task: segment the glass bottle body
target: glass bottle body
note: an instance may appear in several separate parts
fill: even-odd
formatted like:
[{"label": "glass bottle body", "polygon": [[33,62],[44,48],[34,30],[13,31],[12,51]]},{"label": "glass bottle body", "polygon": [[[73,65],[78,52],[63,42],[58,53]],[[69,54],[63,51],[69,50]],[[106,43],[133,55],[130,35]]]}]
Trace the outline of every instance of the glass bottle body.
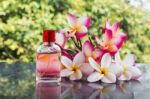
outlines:
[{"label": "glass bottle body", "polygon": [[36,80],[44,81],[49,82],[60,82],[61,78],[60,76],[61,66],[60,59],[61,53],[60,49],[56,44],[52,43],[48,46],[46,46],[42,45],[38,48],[36,58]]}]

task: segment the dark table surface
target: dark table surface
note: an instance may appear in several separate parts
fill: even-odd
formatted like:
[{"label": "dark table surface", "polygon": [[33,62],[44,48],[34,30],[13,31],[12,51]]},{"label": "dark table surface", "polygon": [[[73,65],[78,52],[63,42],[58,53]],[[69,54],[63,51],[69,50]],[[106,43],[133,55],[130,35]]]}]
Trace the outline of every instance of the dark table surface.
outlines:
[{"label": "dark table surface", "polygon": [[137,81],[133,80],[135,81],[118,82],[115,84],[93,83],[89,83],[85,81],[75,81],[75,82],[64,79],[63,80],[60,84],[60,85],[55,84],[43,83],[36,84],[35,77],[35,63],[24,63],[18,62],[16,63],[10,64],[4,63],[0,63],[0,99],[150,99],[150,65],[146,64],[139,64],[139,66],[143,73],[142,77]]}]

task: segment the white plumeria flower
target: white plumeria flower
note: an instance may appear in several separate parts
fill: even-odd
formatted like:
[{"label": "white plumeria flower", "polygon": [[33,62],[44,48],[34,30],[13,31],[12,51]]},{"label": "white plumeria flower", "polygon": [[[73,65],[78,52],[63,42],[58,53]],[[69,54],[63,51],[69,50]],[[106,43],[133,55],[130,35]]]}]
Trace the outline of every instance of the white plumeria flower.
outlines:
[{"label": "white plumeria flower", "polygon": [[76,55],[73,60],[73,61],[68,58],[64,56],[61,57],[61,62],[66,68],[61,71],[61,77],[66,77],[70,76],[70,80],[78,80],[82,78],[82,71],[81,73],[80,67],[82,64],[83,62],[84,64],[85,59],[84,54],[81,52],[80,52],[77,54]]},{"label": "white plumeria flower", "polygon": [[125,58],[123,59],[125,60],[121,60],[119,52],[118,51],[115,55],[115,60],[123,69],[122,75],[117,79],[120,80],[128,80],[133,79],[137,80],[141,75],[142,74],[140,70],[136,67],[134,66],[135,62],[135,56],[132,54],[127,54]]},{"label": "white plumeria flower", "polygon": [[90,64],[96,71],[92,73],[92,74],[88,76],[87,80],[90,82],[95,82],[101,80],[102,82],[109,83],[115,83],[116,81],[116,77],[114,73],[110,70],[111,60],[112,62],[111,57],[109,53],[107,53],[103,55],[101,62],[101,64],[98,64],[93,58],[89,57],[89,62]]}]

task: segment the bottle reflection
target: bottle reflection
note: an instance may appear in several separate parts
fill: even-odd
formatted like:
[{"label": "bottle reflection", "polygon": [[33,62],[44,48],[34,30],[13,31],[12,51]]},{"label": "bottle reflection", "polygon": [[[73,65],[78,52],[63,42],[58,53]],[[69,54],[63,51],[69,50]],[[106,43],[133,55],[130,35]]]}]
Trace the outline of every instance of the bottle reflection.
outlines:
[{"label": "bottle reflection", "polygon": [[60,99],[61,90],[61,86],[57,83],[51,83],[39,82],[41,83],[37,83],[36,86],[36,99]]}]

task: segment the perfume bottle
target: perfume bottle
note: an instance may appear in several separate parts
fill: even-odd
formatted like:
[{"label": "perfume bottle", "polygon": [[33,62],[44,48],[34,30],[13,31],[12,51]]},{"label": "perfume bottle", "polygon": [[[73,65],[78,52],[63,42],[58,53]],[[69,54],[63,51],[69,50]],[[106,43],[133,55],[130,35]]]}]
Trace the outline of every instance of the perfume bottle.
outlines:
[{"label": "perfume bottle", "polygon": [[59,46],[55,44],[55,31],[53,30],[44,30],[43,33],[43,44],[38,47],[36,57],[36,80],[44,81],[49,82],[60,82],[61,78],[60,76],[61,64],[60,62],[61,50]]}]

